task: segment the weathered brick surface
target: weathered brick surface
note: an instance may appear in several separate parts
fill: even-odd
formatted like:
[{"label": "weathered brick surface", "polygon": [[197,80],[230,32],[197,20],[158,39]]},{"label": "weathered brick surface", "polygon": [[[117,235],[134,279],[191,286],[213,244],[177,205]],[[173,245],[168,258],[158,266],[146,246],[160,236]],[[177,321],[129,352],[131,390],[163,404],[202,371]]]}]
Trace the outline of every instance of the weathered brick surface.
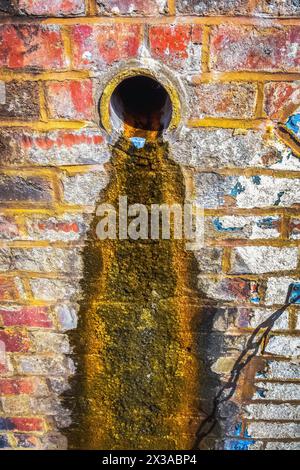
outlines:
[{"label": "weathered brick surface", "polygon": [[53,82],[47,83],[46,93],[49,112],[51,118],[81,119],[92,120],[95,118],[95,106],[93,98],[93,88],[91,80],[76,81]]},{"label": "weathered brick surface", "polygon": [[11,443],[9,441],[8,436],[7,436],[4,434],[0,434],[0,449],[5,449],[9,448],[8,449],[12,447]]},{"label": "weathered brick surface", "polygon": [[220,248],[204,248],[194,253],[198,263],[200,272],[220,272],[222,265],[222,258],[223,250]]},{"label": "weathered brick surface", "polygon": [[13,431],[42,431],[44,427],[44,423],[42,419],[33,417],[31,418],[13,417],[11,418],[0,418],[0,429],[4,430]]},{"label": "weathered brick surface", "polygon": [[19,201],[38,202],[48,202],[52,200],[52,186],[50,182],[41,177],[22,177],[16,176],[0,175],[0,196],[1,202],[15,202]]},{"label": "weathered brick surface", "polygon": [[292,0],[259,0],[256,5],[255,12],[260,14],[264,14],[276,17],[277,16],[296,16],[296,17],[300,16],[300,5],[298,1]]},{"label": "weathered brick surface", "polygon": [[127,25],[115,24],[113,25],[102,25],[98,26],[82,25],[76,25],[71,30],[71,37],[73,52],[74,67],[77,69],[92,69],[104,71],[106,66],[118,61],[133,58],[137,56],[139,48],[141,44],[141,36],[142,30],[140,25]]},{"label": "weathered brick surface", "polygon": [[0,3],[0,9],[1,15],[6,14],[11,14],[9,15],[15,14],[17,10],[16,7],[15,3],[11,0],[1,0]]},{"label": "weathered brick surface", "polygon": [[214,208],[222,206],[236,206],[242,208],[291,206],[298,203],[300,194],[300,181],[286,178],[275,178],[268,176],[261,176],[248,178],[243,176],[239,177],[235,176],[230,176],[226,177],[216,173],[201,173],[196,176],[197,194],[199,204],[208,208]]},{"label": "weathered brick surface", "polygon": [[39,216],[35,216],[26,220],[27,233],[26,239],[34,240],[63,241],[80,240],[84,238],[88,229],[88,218],[80,214],[67,214],[60,217],[51,217],[47,218]]},{"label": "weathered brick surface", "polygon": [[299,239],[300,237],[300,219],[298,218],[292,218],[290,221],[290,238],[295,239]]},{"label": "weathered brick surface", "polygon": [[[253,308],[251,309],[241,308],[236,310],[238,313],[234,315],[236,318],[234,325],[240,328],[249,328],[254,329],[272,315],[273,311],[271,308]],[[273,330],[289,330],[289,317],[288,312],[284,312],[276,322],[274,323]]]},{"label": "weathered brick surface", "polygon": [[253,239],[267,239],[278,238],[280,234],[280,217],[276,216],[259,217],[259,216],[222,216],[218,217],[210,217],[206,219],[205,230],[205,236],[208,238],[232,239],[236,238]]},{"label": "weathered brick surface", "polygon": [[271,441],[266,444],[266,446],[265,450],[300,450],[300,443],[298,442],[281,442]]},{"label": "weathered brick surface", "polygon": [[40,440],[39,438],[33,435],[22,433],[14,433],[14,438],[16,442],[16,448],[25,449],[41,449],[41,445]]},{"label": "weathered brick surface", "polygon": [[24,120],[38,120],[40,113],[39,105],[38,86],[36,82],[22,82],[12,81],[7,83],[1,82],[1,83],[4,88],[4,97],[0,104],[0,118],[4,119],[9,118],[14,118]]},{"label": "weathered brick surface", "polygon": [[291,337],[287,336],[283,337],[279,336],[272,336],[269,341],[266,347],[266,352],[270,354],[290,357],[295,357],[300,355],[300,338],[296,337]]},{"label": "weathered brick surface", "polygon": [[257,378],[284,380],[293,380],[298,378],[300,373],[300,367],[299,363],[295,362],[278,361],[274,360],[267,361],[264,369],[257,372]]},{"label": "weathered brick surface", "polygon": [[191,90],[190,95],[191,96],[190,100],[191,118],[200,118],[209,116],[216,117],[222,117],[239,119],[240,118],[250,118],[254,116],[256,91],[255,87],[251,84],[225,83],[219,84],[202,84]]},{"label": "weathered brick surface", "polygon": [[50,315],[49,309],[45,307],[12,307],[8,308],[2,307],[0,310],[0,316],[1,322],[4,326],[8,327],[15,326],[24,326],[46,328],[51,328],[53,325]]},{"label": "weathered brick surface", "polygon": [[167,0],[101,0],[97,0],[98,8],[98,13],[101,15],[113,15],[120,16],[118,15],[135,16],[154,16],[163,13],[167,12]]},{"label": "weathered brick surface", "polygon": [[271,305],[276,304],[280,304],[284,305],[285,303],[289,285],[294,282],[299,283],[300,281],[297,277],[270,277],[267,282],[266,299],[266,304]]},{"label": "weathered brick surface", "polygon": [[42,331],[33,331],[30,335],[33,347],[38,353],[55,353],[66,354],[70,353],[70,348],[68,339],[67,335],[55,333]]},{"label": "weathered brick surface", "polygon": [[0,238],[3,239],[11,239],[17,237],[19,233],[19,229],[17,224],[14,218],[12,217],[0,216]]},{"label": "weathered brick surface", "polygon": [[51,375],[58,376],[67,375],[67,376],[71,374],[73,370],[73,365],[71,359],[66,358],[64,355],[57,355],[50,357],[51,356],[39,355],[32,356],[28,355],[19,355],[16,357],[17,365],[17,369],[21,374],[30,375]]},{"label": "weathered brick surface", "polygon": [[19,296],[19,292],[17,284],[15,280],[10,278],[6,279],[4,278],[0,278],[0,300],[7,301],[5,300],[11,301],[18,298]]},{"label": "weathered brick surface", "polygon": [[265,89],[265,101],[264,105],[266,114],[273,119],[280,119],[281,115],[284,109],[286,113],[289,109],[292,113],[300,103],[300,85],[296,82],[274,82],[266,84]]},{"label": "weathered brick surface", "polygon": [[20,13],[23,13],[28,15],[49,16],[71,16],[80,15],[84,14],[85,10],[85,4],[84,0],[52,0],[48,2],[41,0],[18,0],[17,2]]},{"label": "weathered brick surface", "polygon": [[0,333],[0,341],[4,342],[6,352],[23,352],[28,351],[30,347],[30,343],[27,335],[23,333],[14,331],[15,330],[1,330]]},{"label": "weathered brick surface", "polygon": [[34,377],[13,377],[11,378],[4,378],[0,380],[0,386],[1,394],[5,396],[10,395],[33,395],[42,397],[43,396],[47,396],[49,393],[49,389],[44,378]]},{"label": "weathered brick surface", "polygon": [[271,383],[259,382],[255,385],[257,386],[257,391],[253,398],[260,400],[276,400],[284,402],[291,401],[296,401],[300,399],[300,388],[299,384],[293,383]]},{"label": "weathered brick surface", "polygon": [[187,72],[200,72],[201,68],[201,55],[202,33],[202,27],[199,25],[174,25],[154,25],[150,27],[149,34],[149,40],[150,52],[155,59],[159,60],[173,68]]},{"label": "weathered brick surface", "polygon": [[173,145],[173,151],[174,159],[180,164],[198,168],[213,168],[217,169],[230,167],[233,168],[240,168],[259,167],[297,171],[300,169],[300,163],[299,159],[286,149],[272,139],[266,139],[263,132],[250,130],[244,132],[233,129],[226,129],[201,128],[183,131],[181,139],[178,139]]},{"label": "weathered brick surface", "polygon": [[64,174],[62,178],[62,182],[64,193],[64,200],[69,204],[73,204],[94,205],[99,199],[101,191],[105,188],[108,182],[108,177],[106,172],[102,171],[96,171],[84,174],[80,174],[73,176],[66,174]]},{"label": "weathered brick surface", "polygon": [[202,1],[196,0],[177,0],[177,9],[178,13],[189,15],[205,15],[210,16],[229,15],[246,15],[249,11],[249,0],[206,0]]},{"label": "weathered brick surface", "polygon": [[283,423],[279,424],[260,422],[252,423],[248,426],[248,431],[249,435],[253,437],[264,438],[295,438],[300,437],[299,427],[297,423]]},{"label": "weathered brick surface", "polygon": [[298,248],[287,248],[267,247],[263,247],[239,247],[233,250],[232,257],[232,265],[231,272],[239,274],[250,273],[260,273],[295,270],[298,265]]},{"label": "weathered brick surface", "polygon": [[[261,323],[267,319],[273,312],[272,308],[250,307],[226,307],[216,309],[214,316],[213,329],[220,332],[225,332],[236,328],[241,329],[254,329]],[[273,327],[274,330],[289,330],[289,316],[286,311],[275,323]],[[234,358],[230,357],[231,358],[222,358],[219,360],[223,361],[223,359],[227,362],[228,359],[230,363],[230,371],[233,365]]]},{"label": "weathered brick surface", "polygon": [[81,262],[78,250],[53,248],[48,247],[46,248],[18,249],[12,249],[10,257],[11,269],[40,272],[76,272],[80,273],[81,267]]},{"label": "weathered brick surface", "polygon": [[15,396],[6,396],[1,399],[2,407],[5,414],[14,416],[17,415],[30,415],[34,414],[34,400],[30,396],[26,395],[19,396],[21,397]]},{"label": "weathered brick surface", "polygon": [[39,300],[51,301],[68,300],[74,300],[78,294],[78,282],[74,283],[62,280],[58,280],[46,279],[40,278],[42,279],[32,279],[30,282],[34,297]]},{"label": "weathered brick surface", "polygon": [[231,278],[219,280],[215,280],[202,277],[199,276],[199,287],[200,291],[205,298],[213,300],[238,301],[245,302],[250,302],[257,297],[256,288],[255,282],[251,282],[250,280],[238,278]]},{"label": "weathered brick surface", "polygon": [[31,69],[35,70],[40,69],[44,70],[51,69],[60,69],[65,68],[66,64],[61,33],[59,27],[55,25],[18,25],[2,24],[0,27],[0,66],[9,69]]},{"label": "weathered brick surface", "polygon": [[50,432],[43,436],[42,437],[42,449],[49,450],[56,450],[67,449],[67,438],[60,433],[56,432]]},{"label": "weathered brick surface", "polygon": [[74,329],[77,327],[77,309],[73,305],[63,304],[58,306],[57,306],[55,310],[60,327],[61,331],[66,331]]},{"label": "weathered brick surface", "polygon": [[85,129],[78,131],[70,131],[66,130],[43,132],[31,131],[27,129],[16,128],[18,129],[0,128],[0,135],[1,157],[3,165],[9,166],[32,165],[48,165],[52,166],[100,163],[108,162],[109,156],[109,152],[104,139],[102,132],[96,129]]},{"label": "weathered brick surface", "polygon": [[300,54],[297,47],[300,35],[300,29],[298,26],[271,28],[260,28],[249,26],[222,25],[214,28],[212,33],[211,42],[211,66],[213,70],[220,71],[237,71],[241,70],[258,71],[299,71],[300,65]]}]

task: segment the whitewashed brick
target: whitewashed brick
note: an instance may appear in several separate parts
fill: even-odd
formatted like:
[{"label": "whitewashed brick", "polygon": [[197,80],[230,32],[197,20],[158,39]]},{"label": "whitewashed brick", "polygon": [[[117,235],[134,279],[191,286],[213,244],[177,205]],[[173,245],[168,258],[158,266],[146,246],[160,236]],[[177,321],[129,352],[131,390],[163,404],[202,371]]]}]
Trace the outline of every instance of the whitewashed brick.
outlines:
[{"label": "whitewashed brick", "polygon": [[284,404],[279,405],[275,404],[250,404],[244,408],[247,414],[247,417],[252,419],[271,420],[300,420],[300,405]]},{"label": "whitewashed brick", "polygon": [[300,283],[300,279],[289,277],[270,277],[267,282],[266,299],[266,304],[271,305],[276,304],[283,305],[285,304],[288,290],[290,284],[296,282]]},{"label": "whitewashed brick", "polygon": [[268,442],[265,449],[268,450],[300,450],[300,442],[282,442],[274,441],[272,442]]},{"label": "whitewashed brick", "polygon": [[278,424],[265,422],[253,422],[248,425],[248,433],[251,437],[256,438],[295,438],[300,437],[300,425],[297,423],[282,423]]},{"label": "whitewashed brick", "polygon": [[59,300],[69,300],[79,295],[78,288],[78,283],[74,282],[70,282],[62,280],[42,279],[30,279],[30,285],[35,299],[51,301],[52,300],[56,301]]},{"label": "whitewashed brick", "polygon": [[64,193],[64,198],[65,202],[69,204],[88,205],[94,206],[99,200],[101,191],[107,186],[109,180],[107,174],[104,170],[102,171],[95,171],[83,174],[79,174],[71,176],[66,173],[62,176],[62,181]]},{"label": "whitewashed brick", "polygon": [[292,270],[297,269],[298,259],[298,248],[282,248],[266,246],[248,246],[244,247],[238,247],[232,251],[232,266],[231,273],[263,273],[279,271]]},{"label": "whitewashed brick", "polygon": [[272,336],[269,340],[265,349],[265,352],[269,354],[275,354],[288,357],[295,357],[300,355],[300,337],[284,336]]},{"label": "whitewashed brick", "polygon": [[292,360],[286,361],[277,361],[271,360],[266,362],[266,366],[263,371],[258,371],[256,375],[257,378],[276,379],[282,379],[291,380],[300,378],[300,363],[291,361]]},{"label": "whitewashed brick", "polygon": [[284,401],[300,400],[300,384],[294,383],[270,383],[260,382],[256,384],[257,390],[254,395],[253,399],[277,400]]}]

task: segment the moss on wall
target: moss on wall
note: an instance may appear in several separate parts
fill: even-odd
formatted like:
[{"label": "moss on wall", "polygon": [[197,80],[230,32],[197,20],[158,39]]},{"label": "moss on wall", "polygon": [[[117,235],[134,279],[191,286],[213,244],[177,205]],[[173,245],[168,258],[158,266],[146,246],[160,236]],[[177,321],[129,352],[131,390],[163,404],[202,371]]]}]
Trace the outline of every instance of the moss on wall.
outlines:
[{"label": "moss on wall", "polygon": [[[73,395],[77,397],[74,408],[74,420],[76,424],[67,433],[71,447],[94,449],[170,449],[191,448],[193,441],[193,431],[197,422],[198,372],[198,364],[192,323],[195,312],[189,306],[197,296],[194,280],[196,270],[193,255],[186,251],[184,240],[123,240],[100,240],[96,238],[96,225],[99,220],[95,217],[90,230],[88,242],[84,252],[85,272],[82,285],[84,296],[81,307],[79,325],[72,338],[78,363],[78,372],[73,385]],[[128,204],[139,203],[145,204],[184,203],[185,193],[183,179],[180,169],[168,156],[168,145],[159,140],[149,143],[142,149],[138,150],[123,136],[113,148],[111,164],[111,181],[100,200],[118,207],[118,196],[128,195]]]}]

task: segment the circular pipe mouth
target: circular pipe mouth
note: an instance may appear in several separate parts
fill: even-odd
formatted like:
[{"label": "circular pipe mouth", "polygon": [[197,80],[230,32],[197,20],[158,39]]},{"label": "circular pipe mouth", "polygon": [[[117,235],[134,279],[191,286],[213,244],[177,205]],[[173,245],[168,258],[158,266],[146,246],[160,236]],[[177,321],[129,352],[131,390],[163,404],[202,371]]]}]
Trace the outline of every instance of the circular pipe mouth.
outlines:
[{"label": "circular pipe mouth", "polygon": [[125,79],[119,83],[112,93],[110,101],[110,116],[113,127],[117,129],[128,127],[135,129],[147,131],[156,131],[161,132],[169,127],[172,117],[172,103],[169,95],[165,88],[156,80],[148,76],[140,75],[136,75]]},{"label": "circular pipe mouth", "polygon": [[[159,78],[156,77],[156,72],[143,68],[139,68],[138,64],[130,69],[123,70],[115,75],[105,86],[100,99],[100,109],[101,123],[104,129],[110,134],[119,134],[130,128],[129,135],[159,135],[165,131],[175,131],[179,126],[181,120],[182,106],[177,89],[173,84],[167,73],[159,72]],[[177,84],[181,90],[181,86]]]}]

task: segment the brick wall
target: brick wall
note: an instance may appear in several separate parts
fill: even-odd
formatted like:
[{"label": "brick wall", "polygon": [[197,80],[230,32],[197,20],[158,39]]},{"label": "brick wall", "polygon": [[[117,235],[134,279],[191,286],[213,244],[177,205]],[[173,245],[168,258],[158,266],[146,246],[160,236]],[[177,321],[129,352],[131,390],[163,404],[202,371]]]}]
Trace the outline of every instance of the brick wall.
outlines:
[{"label": "brick wall", "polygon": [[[82,266],[81,251],[99,193],[107,184],[108,176],[105,165],[111,157],[105,134],[99,125],[98,90],[106,79],[108,71],[133,58],[139,60],[146,47],[151,57],[167,66],[183,84],[189,100],[188,115],[180,135],[172,145],[172,157],[183,167],[188,191],[205,206],[206,248],[195,254],[199,262],[199,283],[205,314],[212,323],[209,345],[204,349],[211,372],[220,380],[226,380],[234,361],[254,328],[284,302],[289,282],[300,281],[298,247],[300,221],[299,206],[299,157],[278,137],[277,122],[300,106],[300,7],[294,1],[262,0],[200,1],[190,0],[109,0],[103,1],[85,0],[17,0],[0,2],[0,147],[1,151],[0,208],[0,343],[7,353],[0,356],[0,447],[50,449],[68,446],[62,430],[73,419],[59,397],[68,387],[68,380],[75,368],[68,340],[68,331],[76,328]],[[222,438],[210,437],[209,448],[299,449],[299,384],[299,322],[297,305],[292,305],[278,321],[270,336],[264,352],[247,369],[241,380],[231,408],[225,414]]]}]

